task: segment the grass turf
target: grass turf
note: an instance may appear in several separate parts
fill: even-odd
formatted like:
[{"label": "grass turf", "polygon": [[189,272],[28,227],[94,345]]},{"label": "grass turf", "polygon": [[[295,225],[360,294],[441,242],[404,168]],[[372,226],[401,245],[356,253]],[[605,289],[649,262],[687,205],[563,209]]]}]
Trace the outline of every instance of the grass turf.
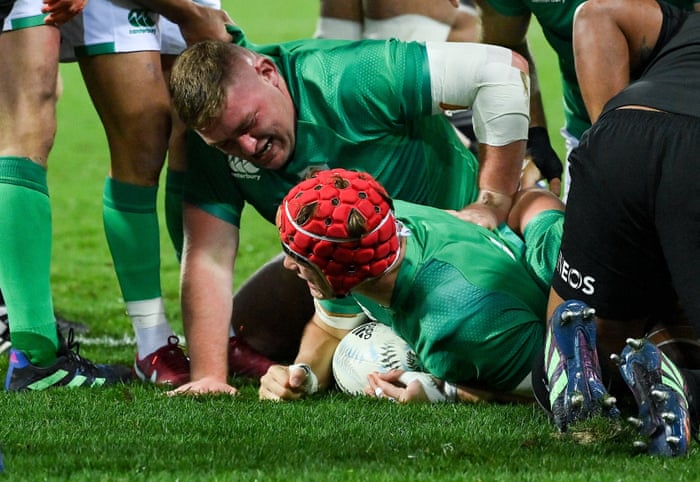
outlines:
[{"label": "grass turf", "polygon": [[[297,403],[259,403],[254,382],[238,380],[239,397],[220,396],[167,398],[159,388],[137,383],[97,390],[55,390],[37,393],[0,393],[0,445],[6,468],[0,480],[212,480],[310,481],[345,480],[540,480],[696,480],[700,466],[695,443],[688,459],[666,460],[633,455],[630,430],[594,420],[572,435],[560,436],[536,406],[442,405],[397,406],[391,403],[332,394]],[[65,88],[59,107],[59,129],[49,171],[54,221],[53,289],[58,312],[90,325],[89,337],[121,337],[131,334],[102,230],[101,195],[109,161],[106,140],[75,65],[63,65],[62,72]],[[256,2],[224,2],[226,8],[254,42],[262,43],[308,36],[314,31],[317,1],[292,2],[269,0],[262,16]],[[249,210],[245,213],[237,272],[237,284],[278,250],[274,229]],[[557,63],[535,26],[532,34],[553,142],[563,155],[563,144],[557,132],[562,120]],[[181,329],[177,295],[178,266],[162,227],[162,280],[168,314],[176,329]],[[131,363],[134,345],[109,346],[85,343],[81,353],[98,361]],[[5,373],[7,358],[1,357],[0,372]]]},{"label": "grass turf", "polygon": [[399,406],[385,401],[351,398],[336,394],[296,403],[257,403],[254,386],[245,383],[239,397],[167,398],[155,386],[135,385],[97,390],[61,390],[24,394],[0,394],[0,404],[12,408],[10,417],[4,417],[0,431],[9,480],[304,480],[317,481],[340,480],[544,480],[694,480],[698,464],[692,458],[668,460],[632,455],[630,430],[616,430],[608,424],[589,422],[578,438],[555,434],[542,412],[534,406],[444,405]]}]

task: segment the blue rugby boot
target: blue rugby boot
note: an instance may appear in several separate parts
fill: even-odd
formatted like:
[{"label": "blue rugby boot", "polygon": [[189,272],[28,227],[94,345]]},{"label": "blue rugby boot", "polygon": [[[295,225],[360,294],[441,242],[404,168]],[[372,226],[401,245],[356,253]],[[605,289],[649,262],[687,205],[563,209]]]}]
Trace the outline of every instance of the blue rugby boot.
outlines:
[{"label": "blue rugby boot", "polygon": [[608,393],[603,383],[596,347],[596,337],[595,310],[584,303],[576,300],[569,300],[564,302],[557,308],[548,322],[548,327],[545,348],[545,368],[548,382],[549,398],[554,424],[564,433],[571,423],[590,418],[596,415],[603,415],[613,418],[619,417],[620,413],[616,405],[616,399]]},{"label": "blue rugby boot", "polygon": [[611,355],[612,360],[618,365],[623,378],[631,390],[637,403],[639,412],[637,417],[627,419],[636,426],[639,433],[647,440],[635,442],[635,447],[647,450],[651,455],[670,456],[687,455],[691,433],[685,380],[673,362],[647,339],[637,339],[629,338],[621,356]]}]

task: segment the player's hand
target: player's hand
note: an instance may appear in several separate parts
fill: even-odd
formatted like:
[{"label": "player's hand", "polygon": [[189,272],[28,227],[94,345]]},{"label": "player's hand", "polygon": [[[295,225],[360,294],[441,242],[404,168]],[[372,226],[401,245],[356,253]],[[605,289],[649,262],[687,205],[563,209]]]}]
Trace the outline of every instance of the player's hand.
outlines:
[{"label": "player's hand", "polygon": [[260,378],[259,397],[260,400],[272,400],[276,401],[289,400],[298,400],[306,394],[306,388],[307,374],[303,369],[279,365],[272,365],[265,374]]},{"label": "player's hand", "polygon": [[238,390],[234,387],[224,382],[205,377],[199,380],[188,383],[167,392],[165,394],[169,396],[184,395],[224,394],[237,395]]},{"label": "player's hand", "polygon": [[87,0],[44,0],[41,12],[49,15],[43,21],[48,25],[59,26],[65,23],[81,12],[86,6]]},{"label": "player's hand", "polygon": [[496,208],[478,203],[474,203],[458,211],[456,210],[447,210],[447,212],[464,221],[479,225],[488,229],[495,229],[499,224],[499,213]]},{"label": "player's hand", "polygon": [[528,132],[527,152],[527,156],[531,158],[543,177],[549,184],[549,190],[558,196],[561,194],[561,178],[563,171],[562,162],[552,147],[546,127],[531,127]]},{"label": "player's hand", "polygon": [[430,401],[420,381],[414,380],[405,385],[400,379],[405,372],[402,370],[392,370],[385,373],[374,372],[368,376],[369,386],[364,389],[366,395],[378,398],[384,398],[398,403],[421,402],[428,402]]},{"label": "player's hand", "polygon": [[458,211],[450,210],[446,211],[465,221],[473,223],[489,229],[494,229],[506,221],[513,203],[513,196],[482,187],[475,202]]},{"label": "player's hand", "polygon": [[180,30],[188,46],[200,41],[209,40],[216,40],[228,42],[232,42],[232,37],[226,30],[226,25],[234,25],[235,23],[230,17],[226,11],[193,4],[197,14],[189,17],[184,21],[179,24]]}]

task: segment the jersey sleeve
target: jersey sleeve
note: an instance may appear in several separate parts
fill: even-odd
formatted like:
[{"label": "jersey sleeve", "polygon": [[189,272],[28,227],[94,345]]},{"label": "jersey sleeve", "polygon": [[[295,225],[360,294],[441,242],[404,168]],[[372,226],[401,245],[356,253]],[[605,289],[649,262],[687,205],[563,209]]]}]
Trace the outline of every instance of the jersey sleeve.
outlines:
[{"label": "jersey sleeve", "polygon": [[[403,129],[410,120],[432,115],[431,96],[427,57],[424,45],[416,42],[400,42],[396,40],[363,41],[345,46],[335,51],[319,53],[318,66],[308,62],[305,76],[325,89],[331,88],[336,91],[335,108],[349,125],[358,126],[368,134],[384,132],[388,129]],[[319,74],[313,75],[309,69],[316,70]]]},{"label": "jersey sleeve", "polygon": [[564,215],[563,211],[549,210],[539,214],[529,222],[524,231],[525,245],[525,259],[527,264],[533,272],[533,276],[544,290],[551,285],[552,278],[555,270],[562,238]]}]

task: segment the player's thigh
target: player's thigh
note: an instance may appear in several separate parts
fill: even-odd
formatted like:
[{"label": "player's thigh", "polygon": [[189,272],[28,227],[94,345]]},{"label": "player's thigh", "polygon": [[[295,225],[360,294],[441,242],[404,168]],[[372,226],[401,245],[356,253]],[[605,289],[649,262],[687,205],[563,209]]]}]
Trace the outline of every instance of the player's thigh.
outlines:
[{"label": "player's thigh", "polygon": [[60,41],[59,29],[31,21],[41,7],[41,3],[18,0],[6,20],[4,33],[0,37],[0,56],[3,60],[3,66],[0,70],[0,155],[12,155],[27,156],[45,165],[46,159],[52,146],[56,127],[55,111],[56,95],[56,81],[58,69],[58,52]]},{"label": "player's thigh", "polygon": [[125,182],[155,184],[164,161],[171,126],[169,98],[160,67],[159,52],[145,51],[101,55],[81,58],[80,63],[84,79],[94,105],[102,121],[110,145],[112,176]]},{"label": "player's thigh", "polygon": [[700,144],[700,119],[688,116],[665,116],[666,125],[663,166],[659,171],[658,188],[656,198],[655,211],[658,235],[669,270],[674,288],[678,294],[681,306],[696,331],[700,333],[700,186],[698,180],[700,173],[700,164],[697,157],[697,149]]},{"label": "player's thigh", "polygon": [[451,26],[457,16],[458,10],[448,0],[371,0],[363,0],[363,9],[365,17],[376,19],[384,19],[407,14],[422,15]]},{"label": "player's thigh", "polygon": [[455,19],[451,27],[450,33],[446,41],[459,42],[478,42],[480,35],[480,22],[478,13],[474,5],[469,2],[462,1]]},{"label": "player's thigh", "polygon": [[358,22],[362,22],[362,0],[320,0],[320,17],[329,17],[354,21]]},{"label": "player's thigh", "polygon": [[105,129],[110,147],[112,175],[119,180],[144,185],[155,185],[164,160],[170,128],[169,98],[160,63],[160,33],[157,27],[159,16],[128,0],[112,0],[99,2],[89,2],[82,14],[62,28],[64,39],[61,55],[62,60],[78,59],[87,88]]},{"label": "player's thigh", "polygon": [[[161,36],[161,66],[167,84],[169,80],[173,64],[178,55],[186,48],[186,44],[178,25],[161,16],[159,21],[159,25]],[[173,110],[171,118],[172,122],[168,148],[168,167],[170,170],[182,172],[186,169],[186,137],[187,129],[185,125]],[[221,5],[220,0],[193,0],[198,4],[211,8],[220,9]]]},{"label": "player's thigh", "polygon": [[[141,51],[109,54],[79,58],[81,71],[94,104],[100,115],[105,127],[116,135],[123,135],[122,131],[127,132],[142,140],[156,134],[160,137],[168,132],[168,125],[159,120],[169,115],[169,99],[165,81],[160,69],[160,54],[156,51]],[[146,130],[140,134],[133,132],[140,129]],[[157,124],[149,127],[153,122]]]}]

